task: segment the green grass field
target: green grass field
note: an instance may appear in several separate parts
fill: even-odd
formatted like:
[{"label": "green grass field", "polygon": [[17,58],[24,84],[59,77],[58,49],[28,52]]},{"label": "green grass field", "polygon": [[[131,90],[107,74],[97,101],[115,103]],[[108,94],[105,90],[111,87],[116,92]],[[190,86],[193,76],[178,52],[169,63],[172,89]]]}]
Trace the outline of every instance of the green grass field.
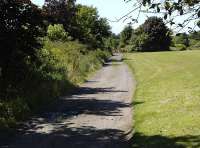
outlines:
[{"label": "green grass field", "polygon": [[135,133],[133,139],[133,147],[136,148],[200,148],[200,51],[183,51],[181,52],[165,52],[143,53],[139,53],[125,54],[124,58],[126,63],[128,63],[134,74],[137,81],[137,87],[134,99],[134,125]]}]

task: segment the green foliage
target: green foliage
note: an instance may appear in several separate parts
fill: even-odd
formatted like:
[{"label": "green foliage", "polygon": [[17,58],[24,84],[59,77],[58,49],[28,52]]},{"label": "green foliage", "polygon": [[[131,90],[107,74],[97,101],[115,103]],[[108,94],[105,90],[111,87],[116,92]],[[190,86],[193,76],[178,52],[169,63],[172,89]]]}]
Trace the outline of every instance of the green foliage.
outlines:
[{"label": "green foliage", "polygon": [[[172,21],[175,20],[170,16],[176,16],[177,18],[177,14],[179,15],[183,15],[188,14],[192,16],[194,16],[194,18],[200,18],[199,1],[200,0],[164,0],[160,1],[146,0],[141,0],[140,2],[136,2],[133,9],[136,10],[137,10],[140,5],[144,7],[145,9],[146,10],[152,12],[152,11],[156,14],[161,12],[164,13],[163,17],[165,20],[169,18],[169,21],[171,25],[175,24],[176,23]],[[179,27],[183,27],[186,23],[192,21],[192,19],[183,18],[184,22],[183,24],[178,24]],[[133,2],[133,0],[123,0],[126,2]],[[199,22],[197,25],[199,26]],[[153,10],[151,10],[152,8]]]},{"label": "green foliage", "polygon": [[188,35],[185,33],[179,33],[181,34],[177,34],[173,39],[175,44],[182,44],[186,46],[187,48],[189,45],[190,44]]},{"label": "green foliage", "polygon": [[45,2],[42,10],[45,15],[45,20],[47,23],[48,24],[63,24],[63,26],[66,32],[68,32],[70,36],[74,37],[74,30],[73,28],[75,21],[74,17],[76,13],[76,9],[75,2],[77,0],[45,0]]},{"label": "green foliage", "polygon": [[60,96],[70,92],[76,85],[85,80],[88,74],[101,67],[105,59],[107,59],[110,54],[109,52],[100,50],[88,51],[87,46],[84,45],[76,41],[69,41],[65,42],[57,41],[51,41],[47,39],[44,42],[43,48],[39,49],[36,53],[37,61],[30,64],[31,73],[25,77],[23,81],[19,84],[24,93],[17,96],[12,100],[8,101],[4,101],[0,106],[0,126],[5,128],[8,127],[13,128],[16,122],[16,121],[25,119],[28,115],[41,109],[53,102]]},{"label": "green foliage", "polygon": [[169,45],[170,47],[171,41],[170,30],[168,29],[164,23],[161,18],[153,17],[151,17],[147,19],[144,24],[142,24],[139,28],[132,32],[131,41],[130,39],[130,44],[132,44],[134,48],[133,50],[138,51],[162,51],[169,50]]},{"label": "green foliage", "polygon": [[126,47],[125,46],[130,43],[128,42],[130,41],[133,30],[131,26],[129,25],[130,26],[126,26],[120,34],[120,46],[119,44],[120,48]]},{"label": "green foliage", "polygon": [[110,27],[106,19],[105,18],[101,18],[99,17],[97,9],[95,8],[82,5],[77,5],[76,22],[75,28],[76,35],[75,33],[75,38],[79,39],[82,42],[86,44],[87,44],[93,48],[102,48],[104,44],[103,43],[103,39],[108,37],[111,35],[110,28]]},{"label": "green foliage", "polygon": [[114,35],[111,36],[111,37],[104,39],[104,44],[105,48],[111,51],[116,51],[119,45],[119,40],[118,36]]},{"label": "green foliage", "polygon": [[197,33],[196,31],[191,33],[190,32],[189,37],[190,44],[189,49],[192,50],[199,50],[200,48],[200,32],[198,31]]},{"label": "green foliage", "polygon": [[23,81],[24,77],[23,76],[27,73],[29,69],[25,63],[29,60],[35,60],[36,47],[37,48],[41,47],[36,37],[40,37],[42,34],[41,28],[42,24],[42,18],[40,9],[36,6],[31,3],[30,0],[18,1],[12,0],[6,1],[0,1],[0,21],[1,19],[0,28],[0,42],[1,48],[0,53],[0,67],[1,71],[0,80],[0,99],[10,99],[11,96],[19,93],[20,89],[21,88],[16,85],[22,81]]},{"label": "green foliage", "polygon": [[189,39],[198,40],[200,40],[200,31],[196,31],[189,34]]},{"label": "green foliage", "polygon": [[148,39],[143,48],[142,51],[158,51],[169,50],[169,47],[171,43],[170,31],[169,30],[166,26],[161,18],[153,17],[149,17],[151,18],[148,18],[142,26],[141,26],[144,33],[146,33],[148,35]]},{"label": "green foliage", "polygon": [[132,52],[133,50],[136,51],[143,51],[145,48],[149,40],[149,36],[145,33],[140,31],[141,30],[139,27],[139,31],[135,33],[137,34],[133,36],[131,40],[133,40],[131,42],[133,47]]},{"label": "green foliage", "polygon": [[175,51],[182,51],[187,49],[187,47],[183,44],[175,44],[174,47],[170,47],[170,50]]},{"label": "green foliage", "polygon": [[66,32],[65,31],[62,24],[56,24],[54,25],[49,25],[48,28],[47,33],[47,37],[52,41],[60,41],[58,40],[63,41],[67,41],[68,39],[68,33]]},{"label": "green foliage", "polygon": [[[75,0],[46,0],[43,8],[42,9],[32,4],[30,0],[0,0],[0,42],[1,46],[0,61],[0,134],[4,129],[15,128],[17,122],[26,119],[28,115],[39,111],[53,102],[60,96],[68,93],[81,82],[84,81],[88,74],[102,66],[104,60],[110,56],[108,49],[116,47],[115,39],[111,41],[106,48],[104,42],[111,34],[109,25],[106,19],[100,18],[96,9],[91,7],[75,5]],[[73,36],[73,41],[69,38]],[[46,33],[47,37],[43,37]]]}]

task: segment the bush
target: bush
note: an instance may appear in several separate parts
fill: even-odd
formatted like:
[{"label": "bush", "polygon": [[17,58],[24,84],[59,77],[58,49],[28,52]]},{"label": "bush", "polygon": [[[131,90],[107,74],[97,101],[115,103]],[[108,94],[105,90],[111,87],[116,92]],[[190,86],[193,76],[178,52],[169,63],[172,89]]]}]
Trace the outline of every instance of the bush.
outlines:
[{"label": "bush", "polygon": [[131,44],[136,47],[134,49],[137,51],[147,52],[150,51],[164,51],[169,50],[169,47],[171,43],[171,40],[170,31],[165,24],[161,18],[154,17],[150,17],[137,29],[134,31],[133,31],[130,43]]},{"label": "bush", "polygon": [[2,129],[15,127],[16,121],[26,119],[26,117],[32,113],[39,111],[43,108],[48,106],[52,103],[57,100],[58,97],[70,92],[79,83],[84,81],[88,74],[89,73],[101,67],[104,60],[110,56],[110,52],[99,50],[89,51],[86,46],[76,41],[69,41],[65,42],[57,41],[53,41],[46,39],[43,48],[39,49],[36,54],[37,60],[31,63],[27,62],[27,66],[30,68],[30,72],[25,75],[24,80],[19,85],[19,86],[23,93],[13,99],[4,102],[0,102],[0,126]]},{"label": "bush", "polygon": [[137,37],[138,38],[135,38],[133,42],[134,50],[137,51],[144,51],[144,49],[148,48],[146,47],[147,45],[148,40],[149,42],[149,37],[146,33],[142,32],[144,33],[140,33]]},{"label": "bush", "polygon": [[173,39],[175,44],[182,44],[186,46],[187,48],[190,44],[190,43],[188,35],[185,33],[180,33],[176,35],[176,37],[175,35]]},{"label": "bush", "polygon": [[175,51],[182,51],[187,49],[187,47],[183,44],[175,44],[175,46],[174,47],[170,47],[170,50]]},{"label": "bush", "polygon": [[47,37],[52,41],[60,41],[58,40],[63,41],[67,41],[69,39],[67,31],[66,33],[65,30],[62,24],[56,24],[54,25],[49,25],[48,28],[47,33]]},{"label": "bush", "polygon": [[190,41],[190,45],[189,49],[192,50],[200,50],[200,41],[199,40],[191,39]]},{"label": "bush", "polygon": [[133,45],[129,45],[125,46],[123,49],[122,47],[120,51],[123,52],[130,52],[135,50],[135,46]]}]

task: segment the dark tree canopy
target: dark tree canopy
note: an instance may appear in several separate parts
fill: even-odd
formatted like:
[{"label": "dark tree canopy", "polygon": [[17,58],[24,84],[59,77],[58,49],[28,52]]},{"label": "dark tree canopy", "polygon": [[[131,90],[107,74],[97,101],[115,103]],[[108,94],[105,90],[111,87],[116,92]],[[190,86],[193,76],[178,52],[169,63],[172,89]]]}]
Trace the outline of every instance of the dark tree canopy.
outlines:
[{"label": "dark tree canopy", "polygon": [[150,17],[135,31],[134,32],[131,39],[136,49],[134,50],[143,51],[162,51],[169,50],[169,47],[171,43],[170,31],[166,26],[163,21],[162,18],[152,17]]},{"label": "dark tree canopy", "polygon": [[[41,11],[36,6],[32,4],[30,0],[1,0],[0,3],[0,46],[1,44],[0,53],[0,89],[8,88],[7,85],[13,86],[9,83],[16,83],[24,78],[23,75],[23,70],[15,74],[15,70],[19,69],[23,69],[24,63],[26,58],[30,59],[34,59],[34,55],[36,48],[38,48],[40,44],[37,41],[37,37],[41,35],[40,29],[41,23]],[[4,94],[7,93],[5,89]]]},{"label": "dark tree canopy", "polygon": [[46,15],[46,19],[49,24],[63,24],[64,27],[66,31],[70,33],[73,37],[73,25],[76,11],[76,7],[75,4],[76,0],[45,0],[44,7],[43,5],[43,10]]},{"label": "dark tree canopy", "polygon": [[157,51],[168,50],[171,42],[170,32],[168,28],[166,26],[161,18],[153,17],[149,17],[151,18],[148,18],[142,26],[141,25],[143,31],[148,35],[148,42],[147,40],[146,45],[144,49],[144,50],[149,51]]}]

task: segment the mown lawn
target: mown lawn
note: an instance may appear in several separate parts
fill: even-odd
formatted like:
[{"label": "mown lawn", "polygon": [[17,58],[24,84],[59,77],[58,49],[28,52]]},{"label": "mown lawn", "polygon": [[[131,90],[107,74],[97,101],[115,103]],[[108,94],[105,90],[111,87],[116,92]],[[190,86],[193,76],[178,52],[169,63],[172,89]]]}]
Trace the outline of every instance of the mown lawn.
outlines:
[{"label": "mown lawn", "polygon": [[143,53],[139,53],[125,54],[124,58],[133,71],[137,82],[137,87],[134,99],[134,125],[135,133],[133,137],[133,148],[200,148],[200,51],[185,51],[181,52],[165,52]]}]

